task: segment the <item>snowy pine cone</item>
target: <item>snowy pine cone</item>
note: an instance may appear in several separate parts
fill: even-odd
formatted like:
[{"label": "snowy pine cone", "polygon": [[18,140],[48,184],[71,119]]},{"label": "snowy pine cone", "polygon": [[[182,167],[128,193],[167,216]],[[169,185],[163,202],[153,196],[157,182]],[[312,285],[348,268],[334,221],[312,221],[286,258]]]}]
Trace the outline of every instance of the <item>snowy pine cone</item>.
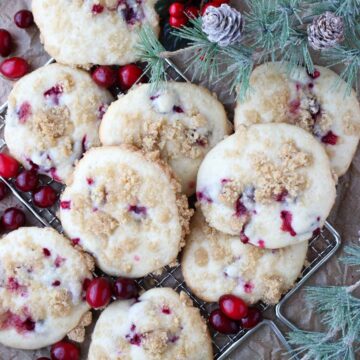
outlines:
[{"label": "snowy pine cone", "polygon": [[239,42],[242,38],[243,22],[243,18],[241,13],[235,9],[226,4],[223,4],[219,7],[208,6],[202,18],[202,30],[207,36],[209,41],[216,43],[220,46],[223,47]]},{"label": "snowy pine cone", "polygon": [[342,18],[337,16],[331,12],[326,12],[321,15],[314,18],[312,24],[308,25],[307,31],[308,33],[308,40],[311,47],[316,50],[319,50],[333,47],[344,39],[344,24]]}]

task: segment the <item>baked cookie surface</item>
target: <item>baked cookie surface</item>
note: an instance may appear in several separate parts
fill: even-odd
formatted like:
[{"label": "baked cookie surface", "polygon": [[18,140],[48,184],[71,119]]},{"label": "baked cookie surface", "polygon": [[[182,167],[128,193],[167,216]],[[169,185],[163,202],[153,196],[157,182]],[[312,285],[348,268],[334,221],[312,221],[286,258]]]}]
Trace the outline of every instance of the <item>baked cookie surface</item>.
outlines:
[{"label": "baked cookie surface", "polygon": [[0,241],[1,284],[0,291],[0,342],[7,346],[24,349],[37,349],[54,343],[60,340],[68,333],[77,332],[77,339],[85,334],[79,325],[85,321],[88,326],[91,321],[91,313],[87,313],[89,308],[84,298],[84,291],[83,286],[86,279],[91,279],[94,262],[90,256],[74,248],[70,241],[52,229],[46,228],[27,227],[21,228],[6,235]]},{"label": "baked cookie surface", "polygon": [[108,105],[112,101],[112,97],[108,91],[102,89],[95,84],[88,73],[59,64],[51,64],[35,71],[19,80],[15,85],[9,97],[4,136],[10,153],[27,168],[36,167],[40,173],[48,175],[60,182],[66,182],[73,170],[74,163],[82,156],[83,152],[95,145],[99,145],[98,131],[101,119]]},{"label": "baked cookie surface", "polygon": [[284,122],[299,126],[313,134],[318,141],[323,145],[330,159],[332,168],[338,176],[343,175],[349,167],[358,145],[360,134],[360,104],[353,90],[346,96],[346,84],[336,73],[329,69],[317,65],[314,74],[310,76],[305,69],[300,67],[290,74],[286,71],[286,64],[270,63],[256,67],[251,76],[250,83],[252,90],[246,100],[238,102],[235,112],[235,128],[244,125],[248,126],[257,123]]},{"label": "baked cookie surface", "polygon": [[209,152],[200,166],[197,181],[197,197],[204,215],[210,226],[225,233],[240,236],[241,240],[263,248],[278,248],[295,244],[310,238],[315,231],[322,227],[335,201],[335,185],[328,158],[322,146],[306,131],[296,126],[285,124],[262,124],[244,128],[239,128],[236,133],[228,137]]},{"label": "baked cookie surface", "polygon": [[88,360],[97,360],[101,359],[114,360],[119,359],[119,356],[130,360],[151,360],[155,359],[168,360],[182,359],[193,360],[213,360],[211,342],[205,322],[201,317],[198,309],[193,306],[190,299],[183,293],[179,295],[173,290],[169,288],[154,288],[141,295],[138,302],[128,301],[118,301],[110,305],[101,315],[94,330],[88,356]]},{"label": "baked cookie surface", "polygon": [[233,294],[240,297],[250,305],[260,301],[270,304],[276,304],[280,299],[281,295],[291,288],[300,274],[306,258],[308,243],[306,241],[280,249],[264,249],[248,244],[244,244],[240,241],[238,236],[227,235],[209,227],[198,208],[191,222],[190,233],[186,240],[186,246],[182,257],[181,266],[185,281],[197,297],[207,302],[216,302],[223,294]]},{"label": "baked cookie surface", "polygon": [[168,168],[153,154],[145,154],[133,147],[124,145],[120,147],[104,147],[90,149],[80,161],[75,169],[72,183],[66,188],[61,197],[60,208],[60,219],[67,235],[95,257],[99,267],[108,274],[132,277],[141,277],[175,261],[178,253],[184,244],[184,236],[188,232],[189,220],[193,212],[189,210],[186,196],[180,193],[180,186]]},{"label": "baked cookie surface", "polygon": [[109,65],[124,65],[138,60],[135,47],[139,40],[138,32],[143,25],[150,26],[157,34],[159,30],[159,20],[154,7],[156,0],[44,0],[33,0],[32,5],[34,19],[40,30],[45,50],[60,63],[88,67],[92,64]]},{"label": "baked cookie surface", "polygon": [[205,88],[187,83],[169,82],[163,89],[153,93],[149,84],[139,85],[111,105],[105,115],[100,128],[100,139],[103,145],[116,145],[124,143],[132,144],[142,148],[146,151],[159,150],[162,157],[172,168],[182,184],[183,192],[189,195],[195,192],[196,177],[199,166],[206,153],[227,135],[230,133],[230,127],[222,104]]}]

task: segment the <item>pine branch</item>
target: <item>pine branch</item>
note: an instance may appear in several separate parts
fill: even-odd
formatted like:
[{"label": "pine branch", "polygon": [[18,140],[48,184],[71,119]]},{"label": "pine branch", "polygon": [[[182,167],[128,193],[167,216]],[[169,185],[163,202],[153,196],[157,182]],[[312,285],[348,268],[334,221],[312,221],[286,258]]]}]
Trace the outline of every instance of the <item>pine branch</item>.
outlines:
[{"label": "pine branch", "polygon": [[[343,257],[339,260],[345,264],[352,266],[359,266],[360,264],[360,245],[356,245],[358,246],[345,246],[344,251],[346,255]],[[357,269],[357,271],[360,271],[360,269]]]}]

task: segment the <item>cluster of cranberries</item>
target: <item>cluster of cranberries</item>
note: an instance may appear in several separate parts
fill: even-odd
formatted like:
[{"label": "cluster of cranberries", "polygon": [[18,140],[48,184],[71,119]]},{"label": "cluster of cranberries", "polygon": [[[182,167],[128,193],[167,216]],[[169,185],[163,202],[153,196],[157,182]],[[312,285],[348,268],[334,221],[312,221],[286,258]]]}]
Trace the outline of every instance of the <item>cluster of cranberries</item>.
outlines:
[{"label": "cluster of cranberries", "polygon": [[142,74],[143,76],[143,72],[141,68],[135,64],[129,64],[117,68],[109,66],[99,66],[95,68],[92,72],[92,77],[96,84],[100,86],[105,88],[120,87],[120,90],[125,91],[129,90],[141,77],[141,81],[143,81]]},{"label": "cluster of cranberries", "polygon": [[[74,344],[70,342],[66,341],[63,340],[58,342],[51,346],[50,354],[51,358],[51,360],[79,360],[80,358],[80,351],[78,347]],[[39,357],[41,358],[37,358],[37,360],[50,360],[50,358],[46,357]]]},{"label": "cluster of cranberries", "polygon": [[[29,66],[28,62],[24,59],[19,57],[12,57],[2,61],[0,64],[0,73],[7,78],[12,79],[17,79],[25,75],[29,70]],[[0,56],[5,57],[9,56],[13,48],[14,43],[11,34],[5,29],[0,29]],[[14,16],[14,21],[16,25],[20,28],[25,29],[33,25],[34,21],[32,12],[28,10],[19,10]]]},{"label": "cluster of cranberries", "polygon": [[209,320],[210,325],[217,331],[224,334],[236,334],[241,328],[250,329],[257,325],[262,320],[262,316],[260,310],[254,307],[248,307],[246,303],[240,298],[230,294],[220,296],[219,303],[219,308],[211,312]]},{"label": "cluster of cranberries", "polygon": [[[30,170],[20,169],[20,164],[12,157],[4,153],[0,153],[0,176],[6,179],[14,178],[15,180],[14,184],[17,189],[24,192],[32,192],[32,200],[35,205],[41,208],[46,208],[54,205],[57,199],[57,195],[54,189],[50,185],[39,186],[39,177],[35,169]],[[21,210],[11,208],[6,210],[1,220],[3,225],[6,230],[14,230],[23,225],[25,220],[25,217]],[[0,185],[0,200],[4,198],[6,194],[6,188],[5,184],[1,182]]]}]

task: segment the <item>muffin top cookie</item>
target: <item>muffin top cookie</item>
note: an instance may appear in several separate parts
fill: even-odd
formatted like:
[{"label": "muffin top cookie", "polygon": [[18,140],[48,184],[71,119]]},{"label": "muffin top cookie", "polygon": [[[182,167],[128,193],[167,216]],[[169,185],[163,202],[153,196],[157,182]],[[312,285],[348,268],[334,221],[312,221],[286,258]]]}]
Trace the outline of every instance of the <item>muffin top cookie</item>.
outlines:
[{"label": "muffin top cookie", "polygon": [[188,232],[189,220],[193,210],[189,210],[186,196],[180,193],[180,186],[166,166],[152,154],[145,154],[129,145],[118,147],[109,147],[95,148],[88,151],[78,164],[74,172],[73,181],[65,190],[61,197],[60,210],[60,218],[65,231],[69,237],[94,255],[100,268],[108,274],[135,277],[143,276],[175,261],[179,251],[184,244],[184,236]]},{"label": "muffin top cookie", "polygon": [[84,336],[84,329],[80,326],[85,322],[87,326],[91,320],[91,314],[87,312],[89,308],[84,298],[83,284],[86,280],[92,278],[91,272],[94,265],[93,259],[88,255],[75,249],[67,239],[51,228],[43,228],[30,227],[18,229],[4,236],[0,242],[0,279],[1,283],[0,292],[0,343],[16,348],[27,349],[34,349],[44,347],[62,339],[66,334],[76,332],[79,337]]},{"label": "muffin top cookie", "polygon": [[286,124],[259,124],[246,128],[239,128],[237,132],[220,143],[208,153],[200,167],[197,180],[197,197],[206,220],[213,227],[222,232],[239,236],[244,243],[249,242],[262,248],[277,248],[291,245],[309,239],[313,233],[323,226],[335,200],[335,182],[332,175],[329,160],[322,146],[306,131],[298,127]]},{"label": "muffin top cookie", "polygon": [[151,27],[157,34],[159,30],[158,17],[154,7],[156,0],[44,0],[32,0],[32,8],[35,21],[39,28],[44,45],[46,51],[59,62],[66,64],[88,67],[92,64],[113,65],[122,65],[139,60],[136,54],[136,45],[139,40],[138,32],[142,26],[146,25]]},{"label": "muffin top cookie", "polygon": [[201,317],[198,309],[194,307],[185,293],[178,294],[170,288],[156,288],[145,292],[136,302],[130,301],[119,301],[110,305],[101,315],[94,330],[88,356],[88,360],[97,360],[101,359],[114,360],[121,358],[132,360],[153,360],[157,359],[166,360],[184,359],[191,360],[213,360],[211,342],[205,322]]},{"label": "muffin top cookie", "polygon": [[338,176],[343,175],[347,170],[355,153],[358,144],[360,133],[360,105],[353,90],[346,96],[347,84],[334,72],[318,65],[313,75],[309,75],[305,68],[299,67],[289,75],[285,64],[275,63],[268,63],[258,67],[253,71],[250,81],[252,90],[246,100],[238,102],[235,113],[235,127],[242,125],[249,125],[257,123],[284,122],[299,126],[313,134],[318,141],[322,143],[330,158],[332,168]]},{"label": "muffin top cookie", "polygon": [[9,97],[5,129],[5,139],[11,154],[27,168],[37,168],[39,172],[51,176],[55,181],[65,182],[72,173],[74,164],[89,147],[99,144],[98,131],[101,119],[108,105],[113,100],[109,92],[98,87],[86,72],[58,64],[52,64],[41,68],[24,77],[17,82]]},{"label": "muffin top cookie", "polygon": [[187,286],[191,288],[194,294],[205,301],[214,302],[219,300],[220,296],[230,293],[240,297],[251,304],[261,301],[270,304],[276,304],[280,299],[281,295],[293,286],[294,282],[299,276],[305,261],[307,250],[307,241],[280,249],[264,249],[248,244],[244,244],[240,241],[238,236],[233,236],[222,233],[208,226],[199,208],[191,222],[191,231],[187,239],[182,259],[182,271]]},{"label": "muffin top cookie", "polygon": [[189,195],[195,192],[196,175],[201,162],[207,152],[226,136],[231,130],[222,104],[205,88],[187,83],[170,82],[163,89],[156,92],[151,92],[151,85],[145,84],[139,86],[120,98],[110,106],[104,117],[100,129],[100,141],[106,145],[114,145],[124,143],[133,144],[147,151],[159,150],[163,159],[168,162],[181,182],[183,191]]}]

